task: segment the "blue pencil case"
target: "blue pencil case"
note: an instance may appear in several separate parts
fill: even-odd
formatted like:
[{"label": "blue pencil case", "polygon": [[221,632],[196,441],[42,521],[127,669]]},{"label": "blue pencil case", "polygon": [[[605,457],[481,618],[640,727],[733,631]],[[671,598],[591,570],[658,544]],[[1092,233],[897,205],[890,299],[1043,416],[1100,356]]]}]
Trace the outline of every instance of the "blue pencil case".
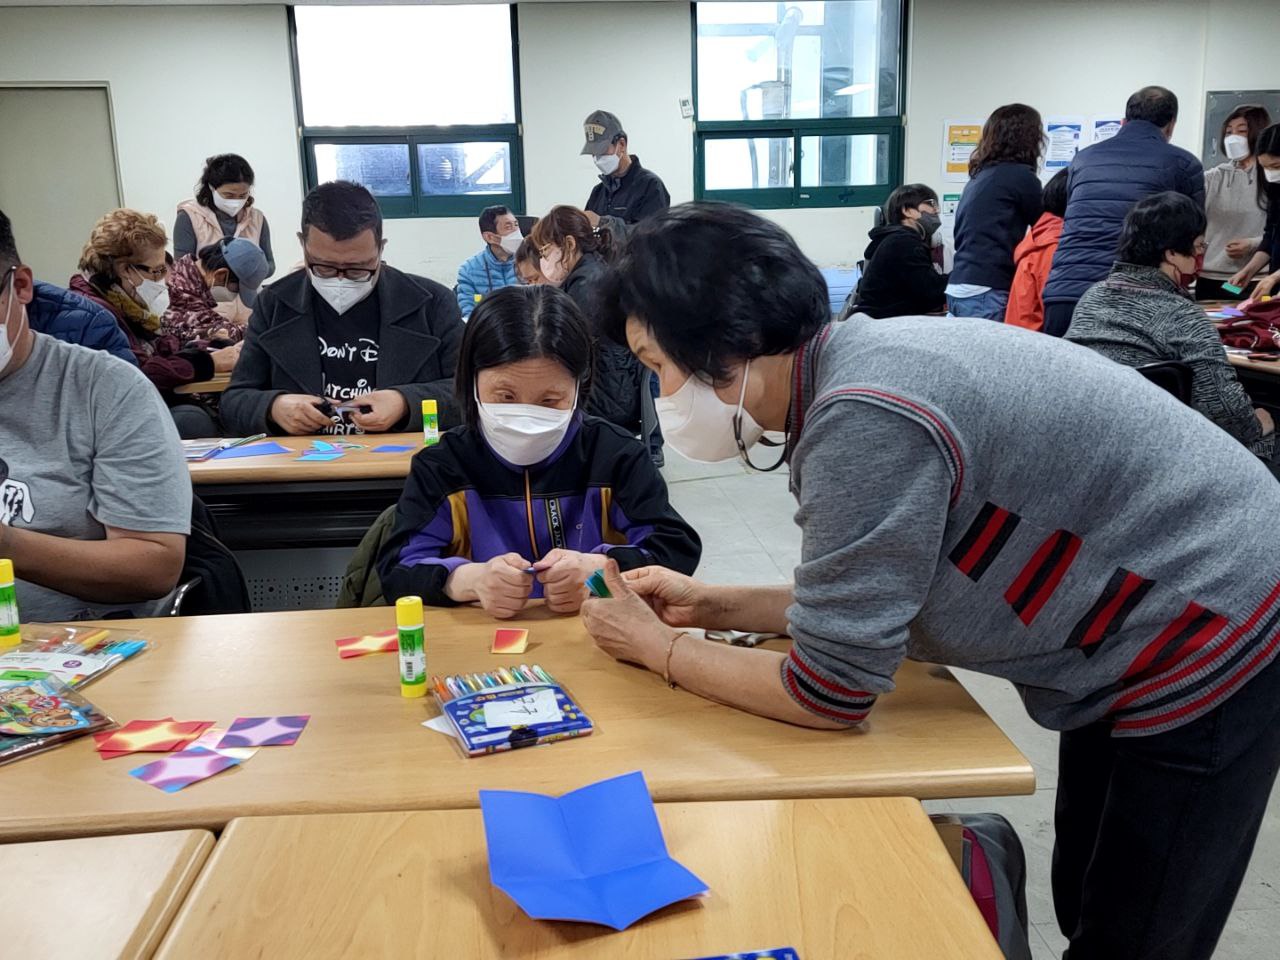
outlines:
[{"label": "blue pencil case", "polygon": [[561,685],[552,683],[533,682],[501,685],[446,700],[435,692],[437,702],[457,734],[456,742],[467,757],[491,754],[589,735],[594,729],[592,722]]}]

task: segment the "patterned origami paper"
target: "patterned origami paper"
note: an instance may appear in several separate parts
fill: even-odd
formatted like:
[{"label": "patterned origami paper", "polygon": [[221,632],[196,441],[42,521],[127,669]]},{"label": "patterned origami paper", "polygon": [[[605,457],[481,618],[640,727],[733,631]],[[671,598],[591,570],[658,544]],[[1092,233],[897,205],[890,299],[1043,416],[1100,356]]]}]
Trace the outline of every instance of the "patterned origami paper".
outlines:
[{"label": "patterned origami paper", "polygon": [[179,722],[169,718],[158,720],[135,720],[118,729],[95,735],[96,747],[104,760],[139,752],[166,752],[182,749],[206,730],[213,725],[213,721],[193,721]]},{"label": "patterned origami paper", "polygon": [[216,749],[224,749],[230,747],[248,747],[290,745],[295,743],[309,720],[309,715],[248,718],[237,718],[217,745]]},{"label": "patterned origami paper", "polygon": [[385,652],[396,652],[398,648],[398,630],[393,629],[362,636],[341,638],[335,641],[340,657],[345,659],[363,656],[374,653]]},{"label": "patterned origami paper", "polygon": [[505,628],[496,630],[491,648],[491,654],[522,654],[527,650],[529,630],[525,629],[517,629]]},{"label": "patterned origami paper", "polygon": [[170,755],[129,771],[129,774],[167,793],[174,793],[194,783],[212,776],[228,768],[239,765],[241,761],[235,758],[201,748],[191,748]]},{"label": "patterned origami paper", "polygon": [[191,743],[186,749],[189,750],[201,748],[242,761],[249,759],[257,753],[258,747],[236,747],[218,748],[217,745],[227,732],[227,727],[214,726],[209,728],[201,737]]}]

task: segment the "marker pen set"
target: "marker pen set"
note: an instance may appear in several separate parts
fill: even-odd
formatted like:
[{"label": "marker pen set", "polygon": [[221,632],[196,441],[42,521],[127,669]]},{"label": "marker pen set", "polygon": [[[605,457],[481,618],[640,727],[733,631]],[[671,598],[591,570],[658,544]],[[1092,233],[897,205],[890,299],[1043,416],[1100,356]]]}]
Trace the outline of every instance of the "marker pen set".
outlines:
[{"label": "marker pen set", "polygon": [[536,664],[532,666],[522,665],[518,667],[502,667],[489,672],[448,676],[443,677],[432,676],[432,684],[439,699],[443,702],[491,689],[521,684],[557,683],[549,674]]}]

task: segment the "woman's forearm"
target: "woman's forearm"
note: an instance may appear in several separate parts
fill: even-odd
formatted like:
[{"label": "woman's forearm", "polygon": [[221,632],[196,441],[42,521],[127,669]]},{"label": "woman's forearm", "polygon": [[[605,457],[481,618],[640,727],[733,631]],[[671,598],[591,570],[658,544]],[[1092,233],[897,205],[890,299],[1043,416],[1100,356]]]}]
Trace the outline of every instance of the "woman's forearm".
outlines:
[{"label": "woman's forearm", "polygon": [[793,599],[793,586],[788,584],[772,586],[736,586],[708,585],[704,587],[708,591],[703,620],[699,625],[707,629],[786,634],[788,626],[786,611]]}]

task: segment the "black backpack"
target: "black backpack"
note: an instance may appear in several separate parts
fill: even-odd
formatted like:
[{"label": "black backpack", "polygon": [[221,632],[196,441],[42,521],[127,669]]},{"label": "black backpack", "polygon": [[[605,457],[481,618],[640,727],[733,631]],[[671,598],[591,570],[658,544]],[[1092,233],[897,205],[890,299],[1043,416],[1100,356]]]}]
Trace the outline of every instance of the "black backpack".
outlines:
[{"label": "black backpack", "polygon": [[234,554],[219,538],[215,520],[210,510],[198,497],[192,496],[191,532],[187,542],[186,556],[180,580],[183,584],[199,578],[182,599],[181,616],[251,612],[251,602],[248,587],[242,570]]}]

